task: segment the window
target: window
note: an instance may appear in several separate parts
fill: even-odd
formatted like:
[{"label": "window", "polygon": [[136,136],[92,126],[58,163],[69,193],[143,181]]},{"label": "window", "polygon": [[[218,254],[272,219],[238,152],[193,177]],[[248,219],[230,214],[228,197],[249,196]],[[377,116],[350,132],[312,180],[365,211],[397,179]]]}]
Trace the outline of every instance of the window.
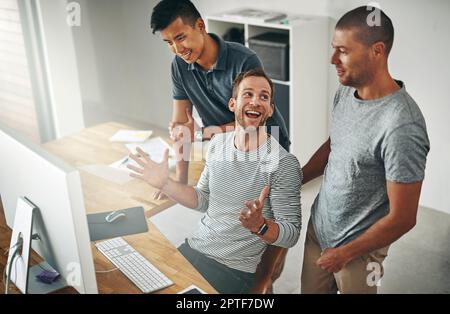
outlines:
[{"label": "window", "polygon": [[17,0],[0,0],[0,122],[19,131],[37,143],[41,142],[38,123],[32,89],[24,39]]}]

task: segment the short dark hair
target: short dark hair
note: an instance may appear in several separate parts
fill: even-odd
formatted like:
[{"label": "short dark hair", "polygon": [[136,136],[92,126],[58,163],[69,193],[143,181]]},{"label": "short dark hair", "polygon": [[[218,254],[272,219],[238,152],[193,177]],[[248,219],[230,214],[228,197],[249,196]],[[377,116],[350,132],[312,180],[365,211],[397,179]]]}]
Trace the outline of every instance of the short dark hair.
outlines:
[{"label": "short dark hair", "polygon": [[274,92],[274,85],[272,81],[267,75],[262,68],[256,68],[241,73],[234,79],[232,89],[232,96],[235,100],[237,98],[240,84],[245,78],[250,77],[261,77],[265,78],[268,82],[270,86],[271,90],[271,96],[270,103],[273,104]]},{"label": "short dark hair", "polygon": [[[357,37],[358,41],[368,46],[372,45],[376,42],[381,41],[386,45],[386,54],[388,55],[392,47],[394,38],[394,28],[391,19],[379,8],[367,6],[360,6],[344,14],[337,23],[335,29],[340,30],[357,29]],[[373,13],[378,15],[376,16],[374,25],[369,25],[369,21],[371,21],[371,17],[368,16]],[[374,11],[370,8],[372,8],[379,11]],[[379,16],[379,24],[377,19]]]},{"label": "short dark hair", "polygon": [[154,8],[152,13],[150,25],[152,29],[152,33],[163,30],[179,17],[183,20],[184,24],[194,27],[196,22],[201,16],[199,12],[190,0],[163,0],[158,3]]}]

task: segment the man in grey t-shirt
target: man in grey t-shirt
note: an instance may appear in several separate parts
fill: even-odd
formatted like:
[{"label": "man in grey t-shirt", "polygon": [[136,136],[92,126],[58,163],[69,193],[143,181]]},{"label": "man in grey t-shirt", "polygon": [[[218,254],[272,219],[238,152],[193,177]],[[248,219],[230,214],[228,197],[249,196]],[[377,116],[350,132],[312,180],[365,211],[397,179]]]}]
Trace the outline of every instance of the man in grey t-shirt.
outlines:
[{"label": "man in grey t-shirt", "polygon": [[[418,106],[406,91],[404,83],[393,79],[389,74],[387,60],[393,41],[393,28],[391,20],[380,10],[362,6],[347,13],[337,22],[332,44],[334,51],[330,62],[335,65],[341,85],[335,95],[329,139],[319,149],[305,166],[303,184],[323,174],[323,180],[320,191],[312,206],[311,217],[306,236],[302,280],[302,293],[367,293],[375,293],[383,272],[382,264],[390,244],[414,227],[427,156],[430,147],[424,119]],[[374,14],[379,18],[378,24],[370,26]]]}]

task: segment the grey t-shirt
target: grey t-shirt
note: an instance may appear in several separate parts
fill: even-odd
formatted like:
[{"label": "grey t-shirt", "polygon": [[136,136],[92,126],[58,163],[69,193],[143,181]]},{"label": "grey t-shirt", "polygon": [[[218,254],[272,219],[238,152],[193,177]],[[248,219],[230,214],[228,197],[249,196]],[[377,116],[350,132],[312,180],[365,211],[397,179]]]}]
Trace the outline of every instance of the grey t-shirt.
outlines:
[{"label": "grey t-shirt", "polygon": [[[189,100],[194,105],[203,121],[205,126],[222,125],[235,120],[234,113],[229,110],[228,103],[232,95],[232,84],[236,76],[242,72],[257,68],[263,68],[261,61],[253,51],[240,44],[231,42],[226,42],[214,34],[210,34],[213,39],[219,44],[219,51],[217,60],[212,70],[208,71],[204,71],[197,63],[188,64],[181,58],[177,56],[173,59],[171,70],[173,87],[172,91],[174,100]],[[290,145],[289,136],[285,121],[280,113],[275,104],[275,110],[273,116],[267,120],[268,131],[278,140],[282,147],[288,150]],[[271,126],[279,126],[278,133],[271,132]]]},{"label": "grey t-shirt", "polygon": [[396,81],[401,89],[380,99],[365,101],[355,98],[355,88],[341,86],[335,96],[330,133],[331,151],[320,191],[312,207],[312,220],[321,248],[337,247],[352,241],[390,211],[386,185],[387,180],[395,182],[409,183],[423,181],[427,154],[430,148],[425,122],[419,107],[406,91],[402,81]]}]

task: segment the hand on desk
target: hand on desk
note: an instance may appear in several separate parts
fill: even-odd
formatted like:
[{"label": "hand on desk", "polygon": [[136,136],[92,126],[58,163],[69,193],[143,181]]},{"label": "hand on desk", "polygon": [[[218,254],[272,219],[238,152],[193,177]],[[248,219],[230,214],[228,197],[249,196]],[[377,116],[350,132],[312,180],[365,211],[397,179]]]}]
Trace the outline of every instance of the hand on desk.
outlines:
[{"label": "hand on desk", "polygon": [[164,200],[168,199],[167,195],[161,191],[159,190],[153,193],[153,199],[156,200]]},{"label": "hand on desk", "polygon": [[151,160],[149,155],[146,154],[143,150],[138,147],[136,150],[138,154],[130,154],[130,158],[136,162],[140,166],[134,166],[130,164],[127,165],[127,168],[131,169],[130,176],[140,179],[146,182],[157,189],[162,190],[164,186],[168,183],[169,179],[169,169],[168,165],[169,151],[167,148],[164,152],[163,162],[159,163],[155,162]]}]

